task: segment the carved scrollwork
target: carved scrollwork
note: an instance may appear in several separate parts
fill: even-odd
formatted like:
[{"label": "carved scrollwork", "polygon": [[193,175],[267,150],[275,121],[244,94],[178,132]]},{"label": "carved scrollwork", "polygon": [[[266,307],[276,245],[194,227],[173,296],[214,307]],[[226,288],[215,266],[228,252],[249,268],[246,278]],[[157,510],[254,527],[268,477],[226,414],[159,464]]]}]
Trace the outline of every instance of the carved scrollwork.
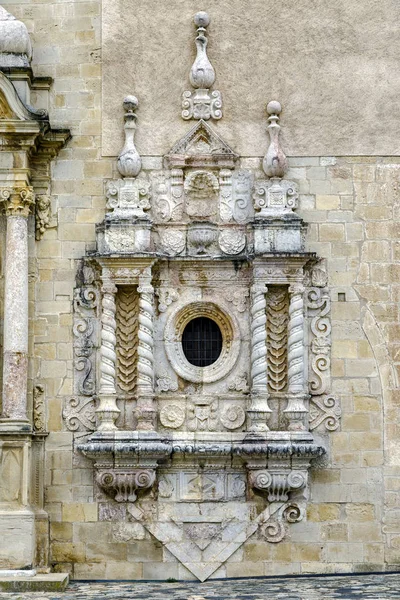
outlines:
[{"label": "carved scrollwork", "polygon": [[178,292],[172,288],[158,288],[155,292],[159,299],[158,304],[158,308],[159,312],[165,312],[167,309],[173,302],[178,300],[179,296]]},{"label": "carved scrollwork", "polygon": [[330,300],[329,291],[325,288],[314,287],[308,290],[307,297],[307,307],[310,320],[311,335],[309,367],[309,390],[312,395],[319,396],[329,392],[330,388],[330,360],[331,338],[330,305]]},{"label": "carved scrollwork", "polygon": [[316,396],[311,396],[310,401],[310,419],[309,426],[310,430],[314,430],[322,424],[324,424],[326,430],[331,431],[337,430],[340,424],[341,413],[340,400],[332,395],[318,397]]},{"label": "carved scrollwork", "polygon": [[96,398],[85,398],[73,397],[68,399],[67,399],[63,409],[63,416],[67,429],[74,432],[93,431],[96,429],[96,418],[95,414]]},{"label": "carved scrollwork", "polygon": [[276,471],[260,470],[258,471],[250,471],[249,474],[251,486],[259,490],[267,492],[267,498],[269,502],[287,502],[290,491],[299,490],[305,487],[307,483],[307,472],[298,470],[288,471]]},{"label": "carved scrollwork", "polygon": [[96,483],[109,495],[114,496],[115,502],[135,502],[137,498],[137,491],[142,490],[149,489],[154,485],[156,474],[154,469],[133,469],[128,471],[112,469],[114,470],[100,471],[96,473]]},{"label": "carved scrollwork", "polygon": [[265,217],[269,217],[291,213],[298,205],[298,190],[296,184],[291,181],[275,179],[269,180],[261,180],[256,182],[254,195],[255,209],[258,213],[255,217],[259,219]]},{"label": "carved scrollwork", "polygon": [[39,384],[34,387],[33,394],[33,425],[35,432],[42,433],[46,432],[46,412],[44,398],[44,386]]},{"label": "carved scrollwork", "polygon": [[172,380],[170,376],[166,373],[163,373],[161,376],[156,379],[156,389],[157,393],[172,391],[176,391],[178,390],[178,386],[177,382]]}]

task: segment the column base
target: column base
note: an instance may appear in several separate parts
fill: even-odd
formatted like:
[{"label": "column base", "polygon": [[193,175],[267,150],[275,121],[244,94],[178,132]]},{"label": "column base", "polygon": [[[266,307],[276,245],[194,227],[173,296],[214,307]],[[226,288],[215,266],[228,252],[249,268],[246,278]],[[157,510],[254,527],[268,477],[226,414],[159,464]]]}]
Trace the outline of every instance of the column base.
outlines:
[{"label": "column base", "polygon": [[16,420],[5,418],[0,418],[0,433],[5,432],[19,432],[28,433],[32,432],[32,427],[29,421]]},{"label": "column base", "polygon": [[19,510],[10,508],[0,509],[0,529],[1,533],[0,556],[0,570],[31,570],[34,563],[36,547],[35,540],[35,514],[28,509]]}]

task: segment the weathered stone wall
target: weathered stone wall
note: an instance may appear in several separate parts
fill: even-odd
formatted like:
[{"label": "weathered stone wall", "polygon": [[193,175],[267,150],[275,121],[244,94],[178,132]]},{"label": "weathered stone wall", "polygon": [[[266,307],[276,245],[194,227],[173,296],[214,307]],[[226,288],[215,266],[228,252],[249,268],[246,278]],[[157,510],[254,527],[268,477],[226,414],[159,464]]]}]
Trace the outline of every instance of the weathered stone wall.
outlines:
[{"label": "weathered stone wall", "polygon": [[[307,520],[291,526],[289,538],[277,545],[252,537],[213,576],[242,576],[284,573],[397,569],[400,561],[400,469],[398,372],[399,368],[400,232],[400,159],[396,157],[301,157],[291,157],[288,177],[300,184],[300,215],[309,223],[308,248],[327,260],[332,306],[333,392],[341,398],[342,410],[341,430],[323,434],[329,445],[327,461],[313,472]],[[3,7],[25,22],[33,38],[35,74],[54,77],[49,106],[51,121],[55,127],[70,127],[73,138],[52,165],[54,225],[36,245],[36,260],[32,261],[31,325],[32,383],[44,385],[50,433],[46,441],[45,506],[50,515],[51,563],[56,570],[70,570],[76,578],[194,578],[137,523],[131,523],[122,506],[93,499],[93,464],[72,451],[73,433],[67,430],[61,414],[64,406],[73,393],[73,338],[72,306],[78,260],[95,245],[95,224],[104,218],[105,203],[103,181],[115,175],[115,158],[103,158],[101,142],[101,81],[100,6],[99,2],[31,2],[14,4],[3,1]],[[143,158],[144,170],[162,165],[159,156]],[[167,101],[179,115],[179,97],[168,95]],[[243,159],[243,166],[261,166],[261,159]],[[162,154],[171,146],[159,139]],[[259,106],[259,131],[265,131]],[[267,140],[257,153],[262,157]],[[391,129],[392,145],[397,138]]]}]

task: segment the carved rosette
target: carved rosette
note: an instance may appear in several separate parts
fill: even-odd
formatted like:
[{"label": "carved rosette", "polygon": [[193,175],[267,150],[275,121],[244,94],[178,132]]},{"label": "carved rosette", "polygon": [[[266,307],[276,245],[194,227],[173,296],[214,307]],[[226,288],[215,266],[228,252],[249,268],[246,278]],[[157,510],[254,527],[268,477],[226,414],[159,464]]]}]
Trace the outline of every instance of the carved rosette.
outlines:
[{"label": "carved rosette", "polygon": [[117,360],[116,349],[116,304],[115,297],[117,292],[117,288],[112,280],[103,275],[103,282],[101,290],[102,294],[101,334],[100,367],[100,387],[99,392],[100,404],[96,411],[99,422],[98,431],[111,431],[116,430],[115,422],[120,412],[116,404],[116,364]]},{"label": "carved rosette", "polygon": [[286,502],[291,491],[303,489],[307,484],[307,471],[294,470],[290,471],[278,470],[280,471],[264,470],[251,470],[249,473],[250,485],[254,488],[267,493],[267,498],[269,502]]},{"label": "carved rosette", "polygon": [[96,472],[96,482],[101,489],[108,495],[112,496],[116,502],[135,502],[137,498],[137,493],[142,490],[148,490],[154,485],[155,481],[156,473],[154,469],[129,469],[129,471],[112,469]]}]

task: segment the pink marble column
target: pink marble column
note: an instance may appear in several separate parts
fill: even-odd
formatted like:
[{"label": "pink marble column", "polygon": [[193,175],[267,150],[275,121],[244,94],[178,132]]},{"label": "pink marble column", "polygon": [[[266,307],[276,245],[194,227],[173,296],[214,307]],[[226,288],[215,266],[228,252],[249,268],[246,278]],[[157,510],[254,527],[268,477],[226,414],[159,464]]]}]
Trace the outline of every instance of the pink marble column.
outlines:
[{"label": "pink marble column", "polygon": [[0,199],[7,218],[5,270],[4,319],[3,362],[3,387],[2,410],[0,422],[0,430],[15,431],[25,431],[31,428],[27,415],[28,343],[28,217],[30,208],[34,201],[33,189],[29,187],[16,187],[14,188],[0,188]]}]

